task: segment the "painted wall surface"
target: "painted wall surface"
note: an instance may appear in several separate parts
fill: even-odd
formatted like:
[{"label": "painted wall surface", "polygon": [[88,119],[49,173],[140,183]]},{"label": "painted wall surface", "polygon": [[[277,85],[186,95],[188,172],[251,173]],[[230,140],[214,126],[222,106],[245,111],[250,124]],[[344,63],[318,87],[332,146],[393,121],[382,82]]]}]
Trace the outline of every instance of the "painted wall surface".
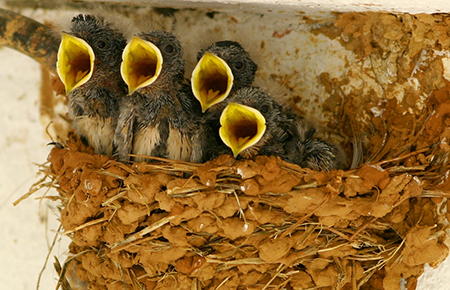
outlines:
[{"label": "painted wall surface", "polygon": [[[115,2],[123,4],[142,5],[153,5],[165,7],[214,8],[243,9],[253,9],[260,12],[265,10],[282,11],[300,11],[308,13],[322,11],[338,11],[342,12],[353,11],[386,11],[416,13],[427,13],[450,12],[450,2],[446,0],[427,1],[415,0],[325,0],[195,0],[191,1],[187,0],[170,0],[166,1],[154,0],[129,0],[125,1],[115,0],[106,0],[105,2]],[[87,0],[81,2],[93,2]]]}]

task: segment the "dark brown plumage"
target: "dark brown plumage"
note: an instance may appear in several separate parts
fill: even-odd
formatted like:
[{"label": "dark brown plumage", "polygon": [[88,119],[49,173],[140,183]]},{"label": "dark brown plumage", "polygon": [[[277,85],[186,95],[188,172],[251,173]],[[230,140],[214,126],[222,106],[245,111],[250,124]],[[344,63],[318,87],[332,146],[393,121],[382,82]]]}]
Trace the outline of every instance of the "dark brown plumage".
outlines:
[{"label": "dark brown plumage", "polygon": [[286,133],[284,141],[285,159],[288,161],[310,169],[328,171],[338,169],[345,169],[347,166],[346,156],[343,150],[339,145],[328,142],[316,137],[316,130],[312,123],[302,117],[297,115],[290,109],[285,109],[284,114],[289,121],[282,124],[283,129]]}]

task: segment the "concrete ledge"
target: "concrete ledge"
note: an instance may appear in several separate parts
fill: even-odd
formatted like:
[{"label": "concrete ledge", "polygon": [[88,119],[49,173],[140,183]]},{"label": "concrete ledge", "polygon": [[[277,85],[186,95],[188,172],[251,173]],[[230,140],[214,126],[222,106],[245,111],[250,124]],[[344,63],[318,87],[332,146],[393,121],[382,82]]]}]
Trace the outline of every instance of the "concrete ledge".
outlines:
[{"label": "concrete ledge", "polygon": [[[146,6],[151,5],[161,7],[194,8],[221,9],[233,9],[254,10],[255,12],[280,11],[295,13],[301,12],[310,13],[325,11],[347,12],[350,11],[380,11],[397,12],[420,13],[441,13],[450,12],[450,1],[444,0],[429,1],[415,0],[370,0],[280,0],[277,1],[273,0],[196,0],[192,1],[180,0],[159,1],[157,0],[130,0],[126,1],[112,0],[105,0],[104,2],[116,3],[126,5]],[[87,2],[91,3],[97,1],[90,1],[82,0],[81,2]]]}]

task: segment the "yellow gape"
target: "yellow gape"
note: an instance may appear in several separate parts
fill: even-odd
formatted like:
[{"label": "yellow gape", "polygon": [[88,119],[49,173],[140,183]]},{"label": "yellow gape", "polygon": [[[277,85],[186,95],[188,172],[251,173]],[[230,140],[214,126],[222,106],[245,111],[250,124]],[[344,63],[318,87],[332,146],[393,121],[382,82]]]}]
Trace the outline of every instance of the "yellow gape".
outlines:
[{"label": "yellow gape", "polygon": [[263,115],[257,110],[248,106],[235,103],[230,103],[224,110],[221,115],[220,120],[221,127],[219,130],[219,134],[223,142],[232,150],[235,157],[244,150],[256,144],[262,137],[266,130],[266,121]]},{"label": "yellow gape", "polygon": [[152,43],[144,40],[135,36],[134,36],[125,48],[122,55],[121,74],[123,79],[128,86],[129,90],[129,94],[131,94],[137,89],[148,86],[154,82],[158,78],[161,73],[163,61],[162,55],[159,49]]},{"label": "yellow gape", "polygon": [[233,85],[234,77],[230,68],[226,62],[220,58],[208,52],[206,52],[195,67],[192,74],[191,82],[193,94],[200,101],[203,113],[210,107],[224,100],[229,94]]},{"label": "yellow gape", "polygon": [[66,94],[68,94],[74,89],[84,84],[92,77],[94,66],[95,55],[90,45],[82,39],[63,33],[57,56],[57,72],[65,87]]}]

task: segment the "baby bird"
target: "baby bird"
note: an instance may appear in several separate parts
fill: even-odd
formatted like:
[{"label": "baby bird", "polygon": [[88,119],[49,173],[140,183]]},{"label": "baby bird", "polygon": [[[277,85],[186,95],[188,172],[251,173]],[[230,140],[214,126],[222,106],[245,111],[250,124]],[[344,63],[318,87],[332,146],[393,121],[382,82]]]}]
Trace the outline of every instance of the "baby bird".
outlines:
[{"label": "baby bird", "polygon": [[205,162],[218,156],[219,152],[229,149],[226,147],[222,147],[222,140],[220,139],[219,132],[220,125],[218,121],[222,112],[229,102],[223,102],[238,90],[251,85],[255,77],[257,66],[250,57],[249,53],[237,42],[225,40],[217,42],[202,50],[198,53],[197,58],[198,62],[192,73],[191,84],[193,98],[190,102],[196,114],[201,116],[201,123],[209,138],[206,142],[211,145],[207,148],[203,148]]},{"label": "baby bird", "polygon": [[[116,130],[114,143],[117,148],[117,155],[120,160],[129,160],[129,154],[153,156],[185,161],[200,162],[202,156],[198,137],[200,130],[193,117],[188,115],[181,105],[180,99],[186,99],[182,86],[184,70],[183,50],[177,38],[169,32],[161,31],[143,32],[133,37],[124,50],[121,68],[121,74],[129,89],[129,94],[124,100],[118,125]],[[135,157],[133,161],[142,162],[144,157]]]},{"label": "baby bird", "polygon": [[316,130],[312,124],[303,118],[288,110],[291,112],[284,112],[290,121],[284,123],[285,127],[284,129],[287,133],[284,143],[286,160],[288,161],[310,169],[317,170],[327,171],[339,169],[345,169],[347,164],[346,156],[342,148],[336,144],[330,143],[315,137]]},{"label": "baby bird", "polygon": [[345,168],[345,155],[340,147],[314,137],[316,131],[310,123],[303,118],[295,114],[292,110],[281,107],[265,92],[255,87],[245,87],[237,91],[223,102],[227,104],[220,117],[220,125],[219,134],[222,141],[228,147],[225,151],[222,145],[210,150],[213,157],[228,153],[230,149],[235,157],[251,158],[257,155],[279,156],[284,160],[310,169],[327,171]]},{"label": "baby bird", "polygon": [[119,113],[119,101],[126,93],[126,86],[120,76],[121,54],[126,44],[126,40],[122,33],[115,28],[102,17],[85,14],[81,14],[72,18],[70,31],[63,33],[57,56],[57,72],[64,85],[68,97],[69,115],[73,122],[73,127],[84,143],[92,146],[97,154],[105,154],[111,156],[113,149],[112,143]]},{"label": "baby bird", "polygon": [[207,111],[211,114],[220,114],[225,106],[215,106],[224,100],[235,91],[241,88],[249,86],[253,83],[257,67],[250,57],[249,53],[238,43],[233,41],[219,41],[200,51],[197,56],[198,62],[192,73],[191,84],[193,93],[196,99],[200,102],[203,114]]},{"label": "baby bird", "polygon": [[229,153],[230,149],[234,157],[251,158],[257,155],[271,155],[284,156],[284,151],[283,144],[277,140],[283,139],[284,133],[278,124],[282,121],[281,108],[266,92],[254,87],[245,87],[238,90],[224,102],[225,107],[220,116],[220,125],[219,134],[222,141],[228,148],[221,146],[215,148],[208,152],[214,158],[221,154]]}]

